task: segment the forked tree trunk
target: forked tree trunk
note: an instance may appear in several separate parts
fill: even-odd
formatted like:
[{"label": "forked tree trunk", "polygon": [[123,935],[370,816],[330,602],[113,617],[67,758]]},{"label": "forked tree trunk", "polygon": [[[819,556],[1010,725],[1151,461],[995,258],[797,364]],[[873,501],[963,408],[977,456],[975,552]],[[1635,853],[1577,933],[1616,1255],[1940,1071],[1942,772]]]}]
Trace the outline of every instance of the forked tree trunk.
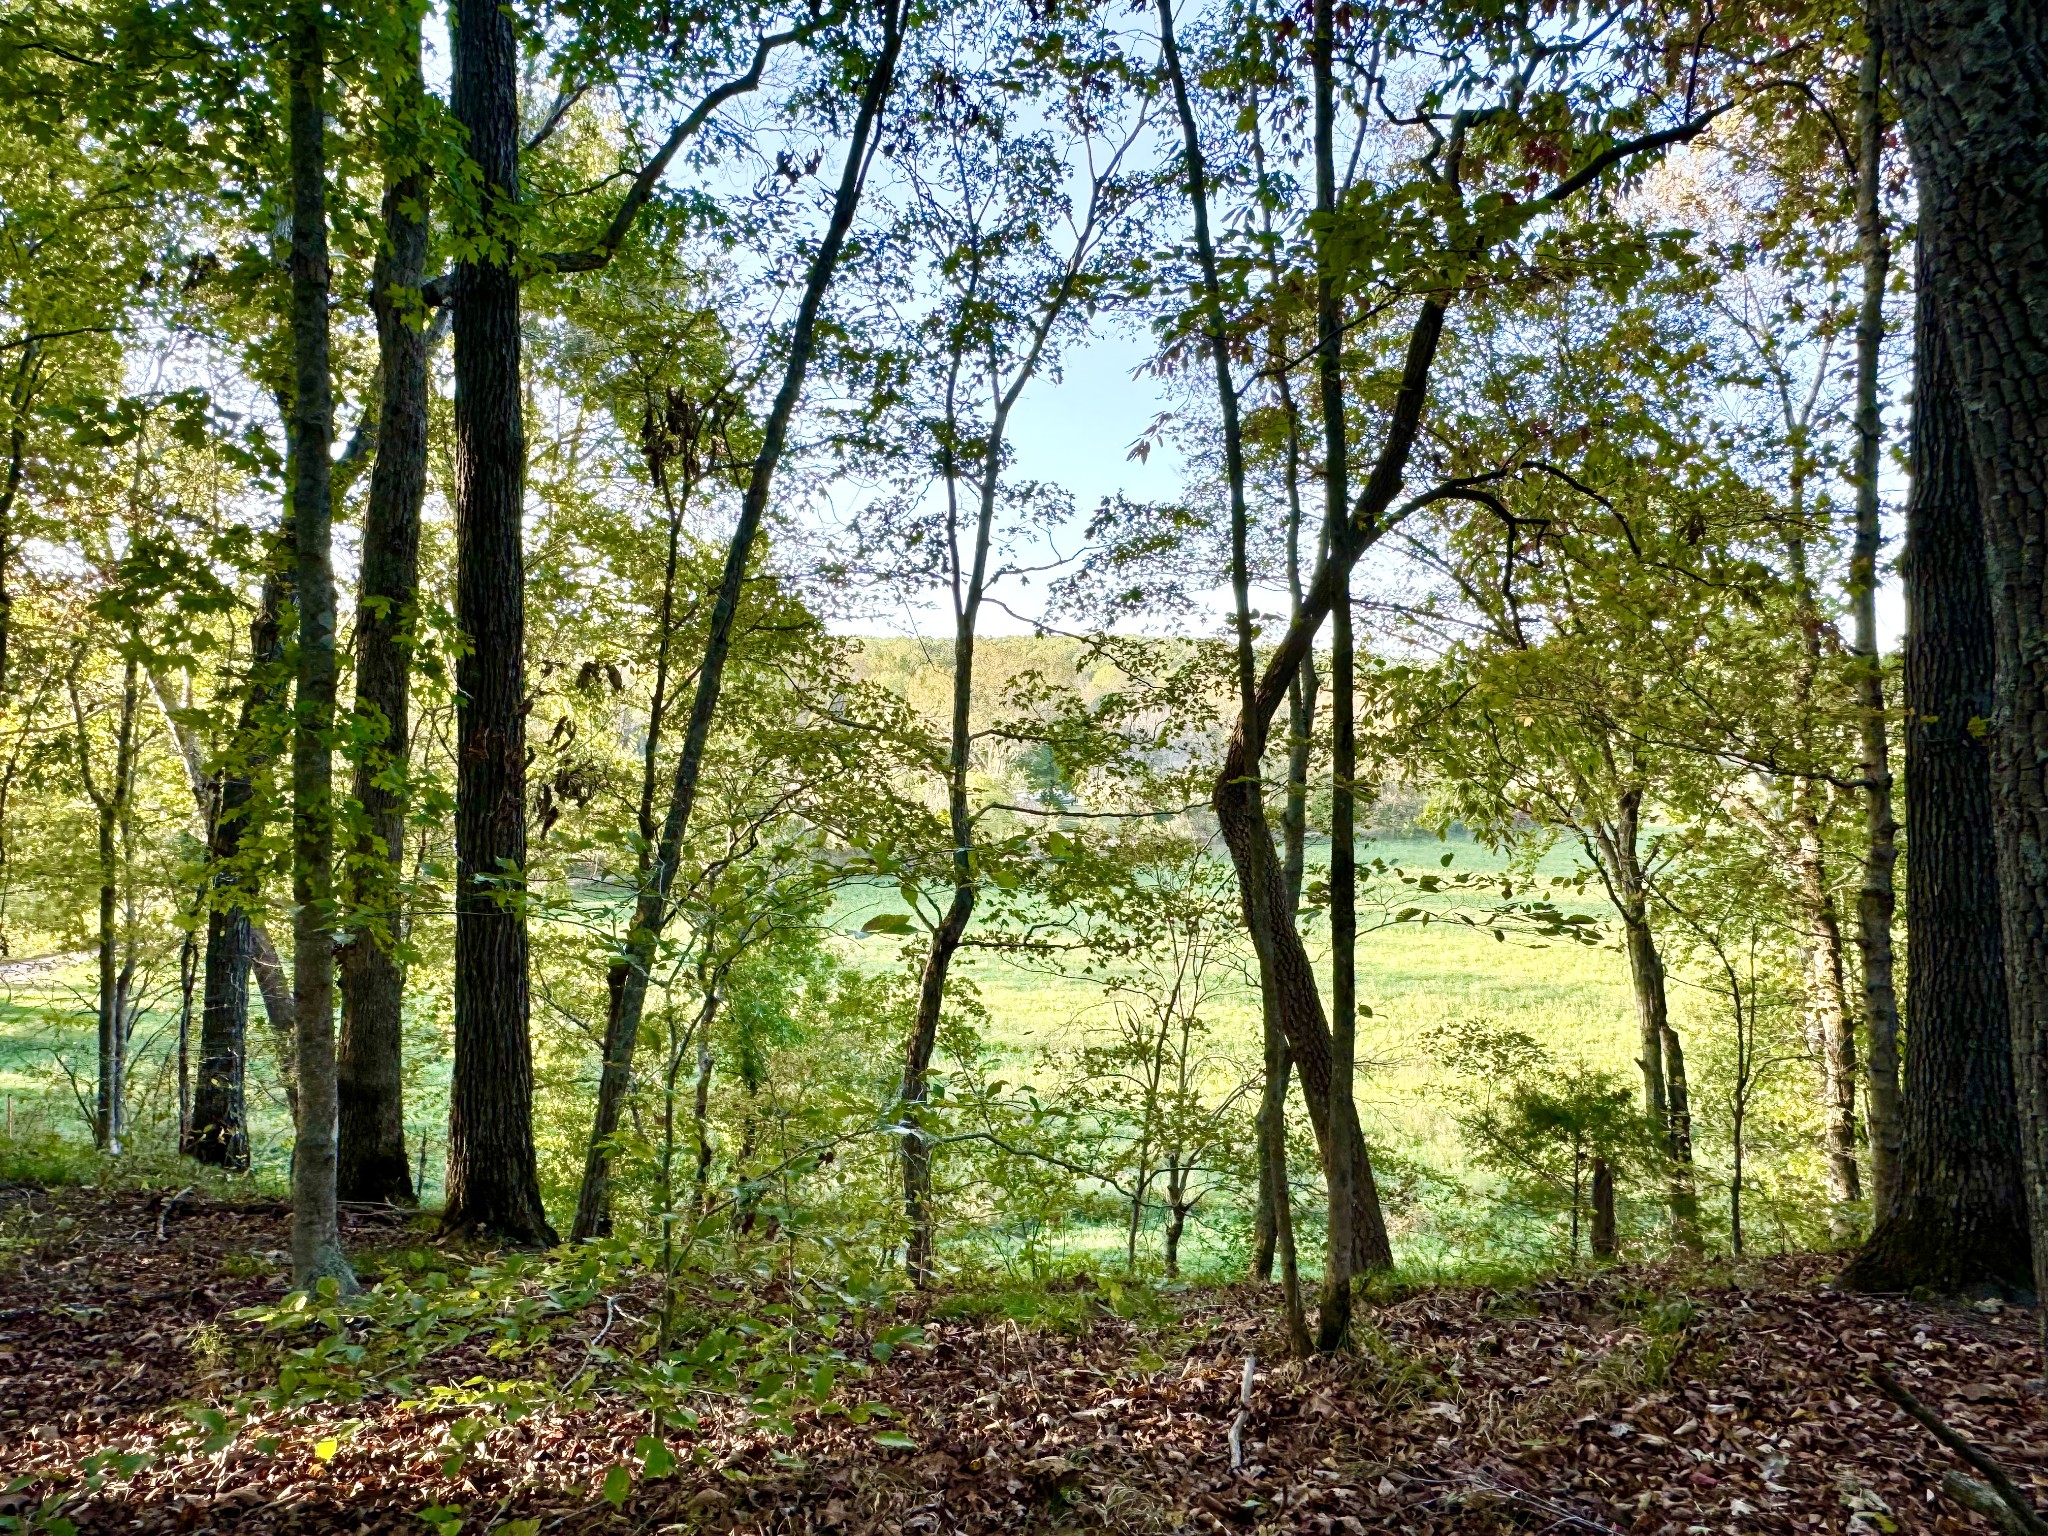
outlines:
[{"label": "forked tree trunk", "polygon": [[1921,1286],[1951,1294],[1986,1281],[2021,1289],[2032,1280],[2000,930],[1989,755],[1973,724],[1991,717],[1995,660],[1977,483],[1922,238],[1916,324],[1912,472],[1903,567],[1907,625],[1904,645],[1906,805],[1910,844],[1906,875],[1909,1032],[1906,1039],[1904,1111],[1893,1198],[1841,1278],[1845,1286],[1874,1291],[1904,1291]]},{"label": "forked tree trunk", "polygon": [[1921,214],[1980,489],[1996,663],[1990,723],[1992,798],[2016,1097],[2037,1291],[2048,1296],[2048,880],[2048,588],[2048,297],[2048,49],[2048,7],[1991,0],[1883,0],[1879,12],[1917,172]]},{"label": "forked tree trunk", "polygon": [[344,1200],[412,1204],[415,1198],[405,1140],[402,1067],[403,969],[396,950],[404,934],[401,892],[408,764],[410,656],[421,507],[426,479],[429,389],[427,336],[407,310],[425,278],[429,177],[421,135],[420,23],[417,11],[408,10],[407,32],[385,94],[392,125],[385,152],[384,247],[372,281],[382,390],[362,540],[361,593],[356,616],[357,675],[354,708],[363,745],[353,777],[365,827],[351,858],[354,938],[339,953],[343,1011],[338,1057],[339,1133],[338,1191]]},{"label": "forked tree trunk", "polygon": [[305,1289],[329,1279],[348,1291],[356,1286],[341,1249],[336,1198],[336,1081],[334,1021],[332,736],[336,689],[336,607],[331,560],[331,490],[332,396],[329,357],[329,271],[326,206],[324,37],[318,0],[303,0],[291,22],[288,65],[293,217],[290,269],[294,373],[292,482],[297,568],[298,645],[293,766],[294,941],[293,986],[299,1102],[292,1172],[292,1263],[294,1284]]},{"label": "forked tree trunk", "polygon": [[[1245,923],[1258,963],[1263,1006],[1286,1034],[1326,1171],[1331,1167],[1331,1035],[1314,972],[1294,922],[1294,911],[1259,789],[1259,761],[1268,729],[1331,609],[1352,563],[1385,532],[1420,425],[1445,312],[1443,303],[1430,297],[1422,302],[1404,355],[1402,378],[1382,448],[1366,487],[1345,517],[1345,534],[1319,562],[1287,631],[1274,648],[1250,700],[1240,700],[1238,715],[1211,798],[1237,877]],[[1392,1262],[1368,1155],[1354,1128],[1348,1140],[1355,1170],[1354,1262],[1360,1270],[1387,1269]],[[1196,147],[1186,85],[1173,36],[1171,7],[1160,5],[1161,45],[1190,149]]]},{"label": "forked tree trunk", "polygon": [[526,861],[523,518],[524,459],[520,285],[512,239],[519,215],[518,118],[519,52],[510,8],[491,0],[456,0],[453,10],[452,108],[477,173],[481,223],[457,269],[454,325],[457,619],[467,645],[457,664],[457,763],[454,1030],[445,1224],[519,1243],[548,1244],[556,1240],[540,1198],[533,1133],[528,940],[524,908]]}]

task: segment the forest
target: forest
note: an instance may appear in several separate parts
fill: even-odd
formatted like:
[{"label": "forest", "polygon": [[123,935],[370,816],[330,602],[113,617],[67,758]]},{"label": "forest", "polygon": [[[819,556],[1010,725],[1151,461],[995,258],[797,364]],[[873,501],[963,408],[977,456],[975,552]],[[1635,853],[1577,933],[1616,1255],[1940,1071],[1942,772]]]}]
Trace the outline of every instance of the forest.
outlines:
[{"label": "forest", "polygon": [[2048,1532],[2048,510],[2048,7],[1988,0],[286,0],[0,0],[0,1532],[1596,1532]]}]

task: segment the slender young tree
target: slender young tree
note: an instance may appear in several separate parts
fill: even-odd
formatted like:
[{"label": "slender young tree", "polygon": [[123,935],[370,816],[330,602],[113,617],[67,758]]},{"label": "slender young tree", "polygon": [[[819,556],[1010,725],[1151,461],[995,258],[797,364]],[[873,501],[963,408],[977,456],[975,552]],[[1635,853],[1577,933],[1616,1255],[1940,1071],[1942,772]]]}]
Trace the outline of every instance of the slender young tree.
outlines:
[{"label": "slender young tree", "polygon": [[880,0],[875,13],[881,36],[868,68],[826,231],[809,264],[777,392],[767,416],[709,616],[707,636],[656,851],[638,897],[623,951],[610,966],[604,1060],[599,1101],[575,1218],[574,1235],[580,1239],[597,1234],[605,1220],[611,1137],[615,1134],[662,931],[672,915],[669,897],[695,802],[711,726],[731,649],[741,594],[771,490],[816,345],[819,311],[839,264],[879,138],[881,117],[894,87],[907,10],[904,0]]},{"label": "slender young tree", "polygon": [[541,1202],[532,1126],[532,1078],[524,876],[526,864],[523,502],[525,473],[518,254],[520,220],[518,110],[519,52],[511,8],[491,0],[456,0],[453,10],[451,105],[476,173],[473,205],[460,211],[464,256],[456,270],[454,331],[457,617],[464,643],[457,665],[457,844],[453,1062],[449,1122],[445,1225],[522,1243],[550,1244],[556,1239]]},{"label": "slender young tree", "polygon": [[1088,133],[1086,183],[1069,216],[1070,238],[1063,253],[1033,230],[1053,226],[1058,215],[1046,192],[1055,175],[1002,114],[1003,82],[956,80],[953,96],[934,99],[921,126],[937,146],[938,173],[921,185],[913,220],[938,247],[929,253],[950,287],[937,318],[947,362],[936,444],[944,509],[940,572],[955,617],[945,768],[950,896],[929,937],[899,1088],[907,1274],[920,1287],[932,1282],[935,1242],[931,1149],[923,1118],[951,967],[967,938],[981,883],[976,812],[971,801],[975,665],[981,615],[992,584],[1011,420],[1025,391],[1056,351],[1055,336],[1101,283],[1094,267],[1100,244],[1124,211],[1123,161],[1146,121],[1141,111],[1123,132]]},{"label": "slender young tree", "polygon": [[358,746],[354,788],[363,827],[348,863],[353,935],[339,951],[343,1012],[339,1050],[339,1194],[346,1200],[410,1204],[415,1198],[404,1131],[402,1037],[404,971],[398,953],[403,927],[400,878],[404,841],[409,734],[410,632],[416,598],[420,513],[425,487],[429,401],[428,336],[419,296],[427,258],[430,179],[420,121],[426,106],[420,66],[420,11],[409,3],[401,7],[396,53],[386,66],[384,236],[373,278],[372,305],[378,327],[380,388],[375,453],[364,519],[356,635],[357,666],[354,708]]},{"label": "slender young tree", "polygon": [[290,274],[294,388],[291,473],[296,552],[297,661],[293,753],[294,952],[293,980],[299,1101],[293,1164],[292,1264],[295,1284],[304,1287],[329,1279],[353,1290],[354,1278],[341,1250],[336,1195],[336,1084],[334,1023],[332,738],[336,688],[336,608],[331,558],[331,454],[333,414],[329,335],[330,296],[325,139],[325,24],[319,0],[299,0],[288,37],[290,153],[293,211]]},{"label": "slender young tree", "polygon": [[[1216,806],[1239,877],[1245,918],[1259,966],[1263,1016],[1281,1030],[1289,1058],[1299,1063],[1303,1093],[1323,1156],[1326,1182],[1331,1170],[1331,1127],[1342,1133],[1344,1122],[1330,1115],[1331,1042],[1315,977],[1295,924],[1300,882],[1289,887],[1267,824],[1258,766],[1279,696],[1273,693],[1276,662],[1269,662],[1262,684],[1252,668],[1247,511],[1244,495],[1241,427],[1225,337],[1221,279],[1208,216],[1209,187],[1197,121],[1174,27],[1171,0],[1158,0],[1160,43],[1182,130],[1184,174],[1194,215],[1204,298],[1204,327],[1216,373],[1232,499],[1232,573],[1238,635],[1238,726],[1216,784]],[[1363,1140],[1354,1136],[1346,1165],[1353,1173],[1346,1185],[1359,1209],[1350,1215],[1349,1229],[1356,1248],[1353,1269],[1390,1267],[1391,1254]],[[1318,563],[1316,597],[1298,604],[1288,638],[1294,642],[1282,686],[1290,696],[1297,690],[1317,632],[1330,611],[1331,560]],[[1399,453],[1412,445],[1412,427]],[[1431,325],[1440,331],[1441,308]],[[1278,1090],[1284,1101],[1285,1074]]]},{"label": "slender young tree", "polygon": [[2048,276],[2048,88],[2048,8],[1978,0],[1882,0],[1878,13],[1917,175],[1921,218],[1980,489],[1996,663],[1990,722],[1992,799],[2015,1087],[2037,1291],[2048,1293],[2048,882],[2048,778],[2040,767],[2048,725],[2048,549]]},{"label": "slender young tree", "polygon": [[1894,976],[1893,933],[1897,845],[1882,668],[1877,636],[1876,595],[1882,542],[1879,477],[1883,437],[1879,369],[1884,332],[1883,298],[1890,264],[1890,242],[1883,215],[1880,186],[1885,127],[1882,98],[1883,44],[1873,15],[1868,14],[1858,96],[1858,170],[1855,206],[1863,284],[1856,332],[1856,493],[1855,530],[1847,585],[1853,613],[1852,645],[1859,705],[1866,853],[1857,910],[1868,1040],[1867,1103],[1873,1212],[1880,1222],[1890,1208],[1896,1184],[1896,1162],[1902,1135],[1898,1051],[1900,1023]]},{"label": "slender young tree", "polygon": [[128,816],[135,775],[138,663],[132,652],[124,662],[120,702],[114,728],[114,760],[110,777],[104,780],[93,771],[90,732],[75,670],[69,682],[78,768],[82,784],[95,810],[98,886],[97,965],[97,1063],[92,1127],[97,1148],[114,1156],[124,1151],[126,1068],[128,1022],[119,956],[120,942],[117,908],[122,881],[122,862],[117,839]]},{"label": "slender young tree", "polygon": [[[1357,761],[1355,663],[1350,582],[1354,534],[1350,518],[1348,425],[1343,360],[1344,322],[1343,301],[1328,235],[1338,202],[1335,133],[1335,0],[1315,0],[1311,46],[1316,230],[1316,360],[1323,429],[1325,538],[1340,564],[1332,605],[1331,697],[1331,852],[1330,859],[1331,1021],[1327,1241],[1316,1341],[1319,1350],[1333,1353],[1348,1340],[1355,1253],[1353,1231],[1357,1193],[1371,1186],[1371,1166],[1362,1160],[1355,1103],[1357,892],[1355,822]],[[1374,1247],[1387,1243],[1382,1224]],[[1245,698],[1254,697],[1247,679]]]},{"label": "slender young tree", "polygon": [[1994,685],[1994,641],[1975,471],[1923,235],[1915,335],[1911,475],[1905,557],[1906,804],[1911,841],[1906,877],[1908,1006],[1912,1027],[1906,1038],[1904,1111],[1893,1196],[1881,1209],[1869,1239],[1843,1272],[1844,1285],[1893,1293],[1924,1285],[1951,1294],[1986,1281],[2023,1289],[2031,1279],[2000,925],[1989,754],[1973,723],[1989,717]]}]

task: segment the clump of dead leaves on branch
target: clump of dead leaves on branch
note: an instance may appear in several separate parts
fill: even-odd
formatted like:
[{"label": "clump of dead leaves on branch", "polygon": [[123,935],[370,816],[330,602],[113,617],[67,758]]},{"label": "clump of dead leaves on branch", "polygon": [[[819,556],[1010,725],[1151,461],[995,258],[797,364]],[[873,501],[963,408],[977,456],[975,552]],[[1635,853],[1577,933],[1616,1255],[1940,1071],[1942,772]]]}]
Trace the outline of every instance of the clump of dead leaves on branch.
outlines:
[{"label": "clump of dead leaves on branch", "polygon": [[[2048,1489],[2048,1445],[2029,1316],[2012,1310],[1848,1296],[1826,1288],[1827,1261],[1793,1257],[1732,1268],[1628,1268],[1513,1289],[1434,1288],[1377,1297],[1363,1307],[1357,1350],[1334,1362],[1278,1360],[1272,1297],[1254,1286],[1162,1293],[1083,1277],[1033,1292],[953,1292],[914,1297],[760,1271],[693,1278],[677,1289],[664,1352],[657,1279],[597,1253],[500,1261],[422,1249],[400,1214],[354,1213],[348,1240],[386,1282],[371,1314],[348,1318],[316,1299],[281,1309],[284,1208],[152,1195],[0,1191],[0,1488],[0,1531],[481,1532],[1264,1532],[1964,1532],[1991,1528],[1938,1493],[1947,1455],[1865,1381],[1880,1361],[2038,1494]],[[1237,1467],[1230,1446],[1248,1356],[1256,1362]]]}]

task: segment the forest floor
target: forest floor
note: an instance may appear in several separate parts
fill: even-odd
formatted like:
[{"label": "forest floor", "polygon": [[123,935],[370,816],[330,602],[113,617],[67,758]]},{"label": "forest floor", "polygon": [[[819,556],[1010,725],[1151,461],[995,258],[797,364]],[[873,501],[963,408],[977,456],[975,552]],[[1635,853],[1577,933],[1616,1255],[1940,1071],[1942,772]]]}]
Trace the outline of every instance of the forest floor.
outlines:
[{"label": "forest floor", "polygon": [[[1845,1295],[1827,1288],[1828,1260],[1797,1257],[1705,1268],[1629,1267],[1508,1289],[1429,1288],[1362,1307],[1356,1355],[1310,1364],[1279,1359],[1273,1291],[1240,1286],[1151,1293],[1139,1320],[1120,1315],[1091,1280],[1073,1280],[1042,1318],[1021,1320],[962,1295],[900,1299],[925,1339],[873,1367],[858,1392],[893,1408],[891,1448],[845,1418],[799,1412],[792,1432],[766,1431],[742,1404],[707,1406],[695,1431],[670,1433],[675,1470],[602,1489],[648,1424],[645,1410],[623,1399],[537,1413],[491,1433],[451,1476],[441,1470],[455,1409],[384,1395],[273,1421],[273,1444],[246,1432],[219,1453],[177,1456],[52,1503],[92,1452],[145,1447],[233,1387],[220,1340],[250,1328],[230,1314],[279,1299],[289,1217],[282,1206],[146,1193],[0,1188],[0,1489],[0,1513],[27,1529],[171,1532],[789,1532],[1610,1532],[1984,1531],[1992,1527],[1938,1493],[1949,1456],[1865,1381],[1880,1360],[2039,1495],[2048,1491],[2048,1425],[2029,1310]],[[420,1242],[399,1218],[353,1215],[348,1241],[359,1252]],[[583,1348],[617,1320],[603,1298],[570,1319],[569,1343]],[[1258,1361],[1237,1469],[1228,1444],[1248,1356]],[[474,1350],[443,1361],[448,1381],[481,1369]]]}]

